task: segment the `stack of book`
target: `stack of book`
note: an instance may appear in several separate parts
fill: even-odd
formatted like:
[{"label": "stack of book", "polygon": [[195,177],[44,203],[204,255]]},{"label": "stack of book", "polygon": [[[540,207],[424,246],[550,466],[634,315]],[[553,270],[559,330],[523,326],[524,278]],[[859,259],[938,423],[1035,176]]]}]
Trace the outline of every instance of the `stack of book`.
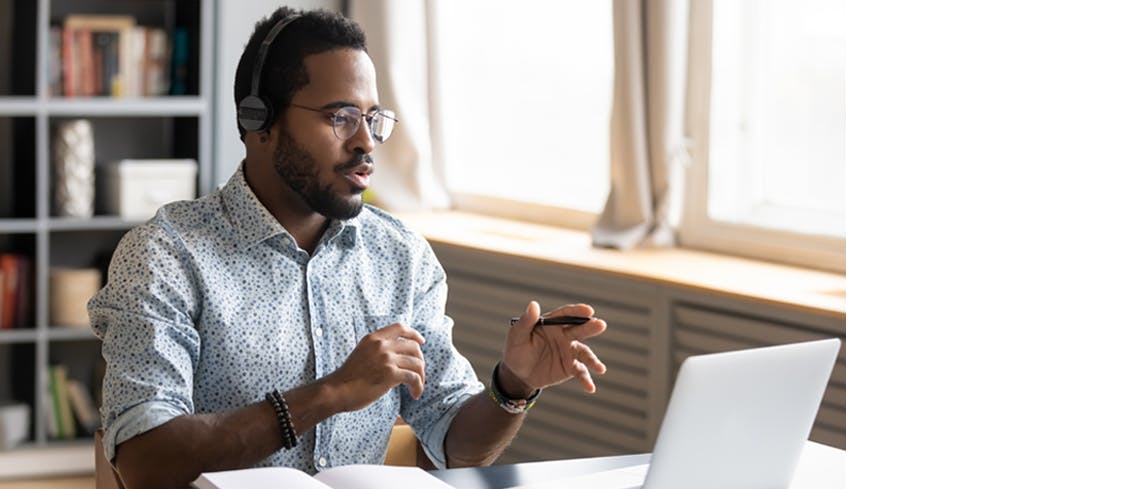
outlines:
[{"label": "stack of book", "polygon": [[170,34],[162,28],[137,25],[134,17],[115,15],[70,15],[65,17],[61,26],[53,26],[50,32],[51,64],[49,75],[52,93],[57,96],[74,97],[100,96],[129,97],[176,95],[185,94],[185,84],[175,79],[176,90],[172,89],[171,74],[184,76],[185,68],[174,63],[186,64],[189,39],[182,28],[175,31],[172,46]]},{"label": "stack of book", "polygon": [[32,327],[32,283],[33,279],[31,259],[26,256],[3,252],[0,256],[0,330]]}]

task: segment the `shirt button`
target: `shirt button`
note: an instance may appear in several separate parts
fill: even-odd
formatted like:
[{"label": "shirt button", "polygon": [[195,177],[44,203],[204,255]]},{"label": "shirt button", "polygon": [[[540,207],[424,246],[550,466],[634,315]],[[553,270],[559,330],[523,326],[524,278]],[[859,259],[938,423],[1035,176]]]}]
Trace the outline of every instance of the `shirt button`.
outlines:
[{"label": "shirt button", "polygon": [[314,333],[317,337],[321,337],[323,334],[323,332],[322,328],[318,327],[319,328],[316,328]]},{"label": "shirt button", "polygon": [[322,457],[320,459],[319,457],[318,464],[319,466],[324,467],[327,465],[327,461],[326,458]]}]

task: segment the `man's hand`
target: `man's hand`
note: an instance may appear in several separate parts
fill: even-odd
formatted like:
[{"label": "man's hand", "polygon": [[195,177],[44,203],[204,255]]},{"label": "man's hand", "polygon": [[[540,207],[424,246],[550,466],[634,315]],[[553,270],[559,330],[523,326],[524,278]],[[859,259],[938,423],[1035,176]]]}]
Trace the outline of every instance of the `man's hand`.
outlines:
[{"label": "man's hand", "polygon": [[[606,323],[600,319],[594,319],[583,324],[572,326],[535,326],[540,314],[539,304],[531,301],[516,325],[508,332],[503,360],[500,369],[500,384],[507,394],[521,398],[529,397],[533,390],[559,384],[571,378],[577,378],[584,389],[592,394],[596,389],[589,370],[602,375],[607,369],[590,348],[580,341],[599,335],[606,330]],[[564,305],[544,316],[547,317],[572,316],[592,317],[595,309],[585,304]]]},{"label": "man's hand", "polygon": [[424,390],[425,362],[420,346],[426,342],[419,332],[396,322],[369,334],[361,340],[342,366],[325,378],[336,391],[345,411],[354,411],[364,408],[400,384],[408,385],[412,398],[419,399]]}]

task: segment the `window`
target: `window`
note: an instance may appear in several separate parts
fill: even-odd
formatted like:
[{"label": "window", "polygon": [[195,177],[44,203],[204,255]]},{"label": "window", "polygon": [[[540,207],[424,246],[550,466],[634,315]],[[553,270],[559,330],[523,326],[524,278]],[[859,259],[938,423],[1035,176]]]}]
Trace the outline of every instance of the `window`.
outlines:
[{"label": "window", "polygon": [[[845,268],[845,46],[842,0],[700,0],[691,3],[688,105],[686,109],[693,153],[685,185],[680,245],[835,270]],[[439,0],[433,24],[438,134],[435,150],[443,163],[445,183],[461,209],[588,230],[603,207],[609,191],[609,144],[613,81],[612,2],[603,0],[487,1]]]},{"label": "window", "polygon": [[720,0],[694,3],[692,26],[693,57],[690,67],[694,98],[690,122],[695,134],[695,164],[690,174],[682,243],[831,269],[843,269],[845,240],[845,53],[842,0]]},{"label": "window", "polygon": [[435,32],[442,141],[437,148],[444,161],[444,178],[459,208],[493,213],[519,218],[534,218],[534,213],[553,210],[565,218],[560,224],[586,229],[603,207],[609,190],[609,133],[613,78],[612,4],[608,1],[559,1],[499,0],[484,2],[443,0],[437,9]]}]

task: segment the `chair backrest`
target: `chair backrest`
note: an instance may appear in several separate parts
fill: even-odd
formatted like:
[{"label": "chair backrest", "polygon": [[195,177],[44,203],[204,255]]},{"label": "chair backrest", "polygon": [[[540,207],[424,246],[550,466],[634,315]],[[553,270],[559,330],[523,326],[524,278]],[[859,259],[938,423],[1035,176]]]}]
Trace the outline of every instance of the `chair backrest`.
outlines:
[{"label": "chair backrest", "polygon": [[[384,460],[384,465],[405,466],[417,466],[426,470],[435,470],[434,465],[427,456],[410,426],[399,420],[393,428],[388,447],[388,451]],[[96,489],[126,489],[113,465],[107,459],[102,448],[103,429],[96,430],[95,441]]]}]

